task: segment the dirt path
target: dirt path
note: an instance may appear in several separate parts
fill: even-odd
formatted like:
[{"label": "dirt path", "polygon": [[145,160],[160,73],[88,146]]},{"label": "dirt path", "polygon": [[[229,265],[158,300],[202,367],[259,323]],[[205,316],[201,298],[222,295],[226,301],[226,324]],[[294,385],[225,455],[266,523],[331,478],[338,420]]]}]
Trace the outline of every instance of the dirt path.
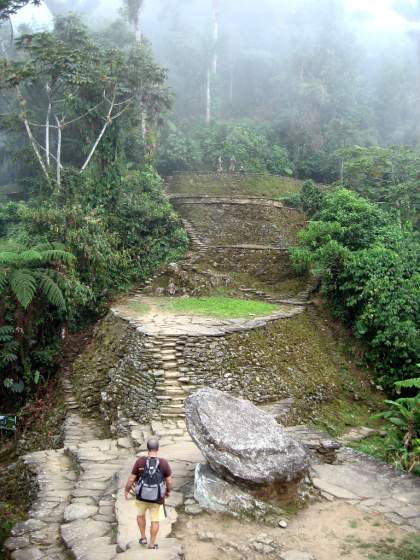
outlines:
[{"label": "dirt path", "polygon": [[176,534],[184,542],[185,560],[219,560],[223,558],[237,560],[268,557],[280,559],[288,551],[299,551],[311,555],[317,560],[335,560],[343,558],[350,560],[366,560],[372,551],[379,548],[384,541],[390,539],[397,545],[407,537],[407,533],[388,521],[380,514],[366,514],[356,507],[346,503],[337,501],[316,503],[299,513],[289,523],[286,529],[266,527],[251,523],[246,523],[218,515],[205,515],[192,519],[183,516],[177,528]]}]

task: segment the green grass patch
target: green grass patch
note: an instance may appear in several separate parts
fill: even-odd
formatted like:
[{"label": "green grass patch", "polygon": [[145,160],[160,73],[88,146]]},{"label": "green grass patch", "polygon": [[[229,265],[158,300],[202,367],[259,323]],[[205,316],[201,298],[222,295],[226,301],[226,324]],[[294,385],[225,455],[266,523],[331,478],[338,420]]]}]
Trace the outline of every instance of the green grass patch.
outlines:
[{"label": "green grass patch", "polygon": [[130,309],[136,312],[136,314],[141,315],[145,315],[149,313],[150,309],[150,307],[146,304],[142,302],[136,301],[130,301],[127,305]]},{"label": "green grass patch", "polygon": [[262,316],[269,315],[278,309],[277,305],[270,304],[263,302],[223,297],[217,296],[212,297],[194,298],[180,298],[172,300],[166,300],[163,307],[175,313],[183,313],[197,315],[226,318],[234,318],[254,316]]},{"label": "green grass patch", "polygon": [[387,462],[388,450],[386,442],[386,438],[382,437],[379,435],[374,435],[364,439],[359,442],[355,442],[350,446],[358,451]]},{"label": "green grass patch", "polygon": [[357,548],[365,551],[367,560],[413,560],[420,557],[420,536],[409,536],[398,542],[392,538],[384,539],[376,543],[365,542],[358,539],[350,539],[348,551],[352,549]]}]

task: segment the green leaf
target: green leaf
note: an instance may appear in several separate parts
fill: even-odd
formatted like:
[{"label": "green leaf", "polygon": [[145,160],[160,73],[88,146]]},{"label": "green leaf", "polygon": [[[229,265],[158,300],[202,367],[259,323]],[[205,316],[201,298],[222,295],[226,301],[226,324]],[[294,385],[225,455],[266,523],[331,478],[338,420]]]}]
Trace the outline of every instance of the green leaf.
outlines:
[{"label": "green leaf", "polygon": [[53,305],[63,310],[67,309],[65,301],[63,294],[61,290],[55,281],[46,274],[42,274],[40,277],[40,281],[39,285],[42,292],[46,297],[49,302]]},{"label": "green leaf", "polygon": [[25,309],[29,306],[32,301],[36,291],[37,286],[36,284],[36,280],[32,273],[26,270],[14,270],[10,276],[10,280],[9,280],[11,288],[21,306]]}]

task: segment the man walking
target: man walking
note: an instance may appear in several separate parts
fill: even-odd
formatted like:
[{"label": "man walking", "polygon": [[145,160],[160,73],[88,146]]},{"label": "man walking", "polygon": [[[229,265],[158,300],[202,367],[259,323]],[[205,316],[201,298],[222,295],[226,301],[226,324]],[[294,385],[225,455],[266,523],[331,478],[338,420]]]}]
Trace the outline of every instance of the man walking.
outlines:
[{"label": "man walking", "polygon": [[172,489],[172,474],[169,462],[162,458],[158,458],[159,446],[159,442],[158,438],[152,437],[147,442],[148,455],[138,458],[133,467],[132,472],[127,481],[125,489],[125,498],[128,499],[134,483],[136,483],[136,504],[138,512],[137,521],[141,535],[139,542],[143,545],[149,544],[146,537],[146,512],[149,511],[151,521],[149,549],[159,549],[156,542],[159,529],[159,523],[165,519],[165,512],[164,505],[165,497],[169,496]]}]

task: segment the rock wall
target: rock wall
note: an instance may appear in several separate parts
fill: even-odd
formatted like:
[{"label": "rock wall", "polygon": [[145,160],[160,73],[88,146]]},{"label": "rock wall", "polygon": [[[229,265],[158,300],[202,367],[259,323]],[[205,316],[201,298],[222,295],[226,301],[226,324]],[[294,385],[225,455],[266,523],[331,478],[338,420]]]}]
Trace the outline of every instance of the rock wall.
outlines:
[{"label": "rock wall", "polygon": [[201,241],[207,245],[259,244],[284,248],[296,244],[296,235],[304,224],[304,216],[295,210],[283,207],[275,202],[271,204],[263,203],[259,204],[253,203],[212,203],[202,199],[201,203],[188,203],[178,199],[173,201],[175,207],[186,220],[191,223]]},{"label": "rock wall", "polygon": [[[205,386],[228,391],[235,395],[245,397],[258,404],[271,402],[290,396],[301,401],[298,408],[303,412],[312,410],[316,403],[332,397],[334,393],[336,370],[323,348],[313,344],[316,334],[316,328],[306,312],[289,319],[276,320],[262,327],[247,331],[227,334],[223,336],[193,336],[185,335],[174,337],[172,343],[164,342],[163,337],[146,335],[130,323],[110,313],[101,323],[89,348],[74,365],[74,379],[76,392],[82,411],[89,413],[100,411],[113,431],[124,433],[129,421],[144,423],[160,417],[165,410],[165,397],[161,396],[160,388],[167,365],[177,371],[177,382],[186,394]],[[161,346],[173,344],[177,363],[166,364],[161,354]],[[306,333],[311,329],[312,345],[308,346]]]},{"label": "rock wall", "polygon": [[154,344],[150,338],[137,330],[134,326],[110,313],[98,326],[93,340],[88,348],[73,366],[73,376],[76,397],[83,413],[94,413],[100,411],[107,423],[114,425],[121,422],[121,418],[129,418],[139,422],[149,422],[153,416],[159,415],[160,407],[156,385],[162,373],[153,354]]},{"label": "rock wall", "polygon": [[205,255],[206,260],[211,263],[216,263],[217,270],[224,272],[236,272],[241,273],[245,271],[259,279],[269,282],[279,282],[283,280],[296,277],[296,273],[293,268],[288,252],[275,249],[262,248],[248,249],[237,247],[220,247],[212,247],[207,249]]}]

